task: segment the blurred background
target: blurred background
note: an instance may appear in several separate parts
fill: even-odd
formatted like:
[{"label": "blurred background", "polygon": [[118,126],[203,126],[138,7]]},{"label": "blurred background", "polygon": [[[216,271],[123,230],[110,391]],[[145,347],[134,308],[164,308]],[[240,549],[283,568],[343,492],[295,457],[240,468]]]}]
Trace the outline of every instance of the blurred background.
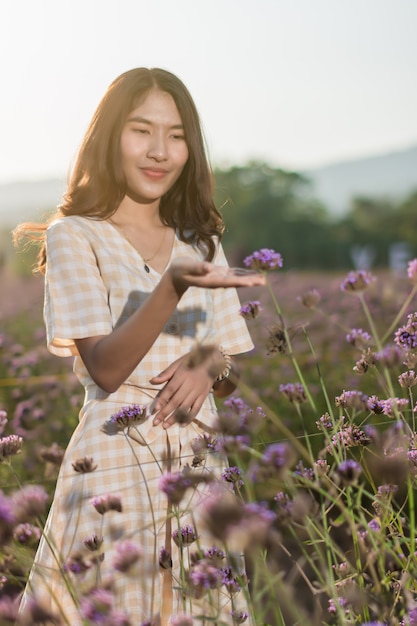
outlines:
[{"label": "blurred background", "polygon": [[69,168],[91,117],[106,88],[117,75],[135,66],[161,66],[179,75],[188,86],[198,106],[204,126],[208,150],[216,175],[216,200],[226,220],[225,246],[234,263],[258,247],[270,247],[282,253],[286,269],[297,269],[402,268],[417,252],[417,42],[414,31],[417,20],[417,4],[412,0],[257,0],[212,0],[209,4],[198,0],[161,0],[156,3],[140,0],[3,0],[0,9],[0,55],[2,67],[2,97],[0,101],[0,263],[2,268],[18,263],[10,241],[10,230],[23,219],[42,219],[60,202]]}]

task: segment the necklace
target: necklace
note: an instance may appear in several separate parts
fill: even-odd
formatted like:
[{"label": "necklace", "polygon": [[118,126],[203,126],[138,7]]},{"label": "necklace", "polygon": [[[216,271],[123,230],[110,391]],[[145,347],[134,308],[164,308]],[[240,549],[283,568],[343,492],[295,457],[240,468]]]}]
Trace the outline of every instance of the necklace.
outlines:
[{"label": "necklace", "polygon": [[133,243],[122,226],[118,225],[110,218],[107,220],[118,230],[122,233],[124,237],[128,242],[138,253],[142,260],[144,264],[144,270],[148,273],[150,273],[150,268],[148,263],[154,259],[161,249],[165,239],[167,228],[165,227],[160,243],[156,251],[148,258],[144,258],[141,253],[138,249]]}]

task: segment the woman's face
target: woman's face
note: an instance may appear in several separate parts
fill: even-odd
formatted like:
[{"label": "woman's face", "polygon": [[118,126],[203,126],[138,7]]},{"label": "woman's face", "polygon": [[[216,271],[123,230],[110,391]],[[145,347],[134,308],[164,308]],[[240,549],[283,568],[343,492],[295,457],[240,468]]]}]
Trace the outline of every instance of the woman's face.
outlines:
[{"label": "woman's face", "polygon": [[147,204],[158,200],[172,187],[179,177],[188,159],[188,148],[185,138],[183,124],[175,103],[171,95],[158,89],[152,89],[138,106],[130,112],[121,133],[121,153],[122,165],[127,184],[128,195],[138,202]]}]

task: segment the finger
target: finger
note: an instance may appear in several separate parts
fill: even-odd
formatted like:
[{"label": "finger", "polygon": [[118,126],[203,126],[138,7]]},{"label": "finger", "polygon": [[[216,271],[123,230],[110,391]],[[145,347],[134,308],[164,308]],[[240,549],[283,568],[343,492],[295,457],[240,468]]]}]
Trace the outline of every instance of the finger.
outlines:
[{"label": "finger", "polygon": [[184,406],[179,407],[171,414],[165,419],[162,425],[163,428],[166,429],[170,427],[174,424],[177,424],[182,427],[186,426],[193,421],[196,416],[198,412],[195,406],[187,408]]},{"label": "finger", "polygon": [[171,364],[164,370],[158,374],[152,377],[149,382],[152,384],[159,384],[163,382],[167,382],[173,375],[178,368],[179,364],[179,359]]},{"label": "finger", "polygon": [[178,399],[178,395],[174,395],[166,400],[163,398],[158,398],[157,402],[154,404],[152,412],[155,416],[153,422],[154,425],[157,425],[163,421],[174,412],[177,407],[182,406],[182,403]]}]

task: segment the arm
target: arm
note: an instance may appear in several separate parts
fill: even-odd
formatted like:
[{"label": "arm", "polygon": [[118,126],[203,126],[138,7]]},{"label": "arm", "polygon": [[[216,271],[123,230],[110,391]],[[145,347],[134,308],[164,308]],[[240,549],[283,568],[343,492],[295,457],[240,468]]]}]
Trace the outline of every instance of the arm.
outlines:
[{"label": "arm", "polygon": [[[221,287],[248,287],[265,284],[264,277],[258,273],[248,272],[237,272],[233,269],[185,258],[174,260],[166,271],[158,285],[142,306],[123,324],[107,335],[76,339],[75,343],[83,361],[91,376],[99,386],[109,393],[116,391],[136,367],[147,353],[161,332],[184,293],[191,286],[214,289]],[[203,394],[207,395],[215,379],[210,380],[206,377]],[[146,334],[142,331],[146,327]]]}]

